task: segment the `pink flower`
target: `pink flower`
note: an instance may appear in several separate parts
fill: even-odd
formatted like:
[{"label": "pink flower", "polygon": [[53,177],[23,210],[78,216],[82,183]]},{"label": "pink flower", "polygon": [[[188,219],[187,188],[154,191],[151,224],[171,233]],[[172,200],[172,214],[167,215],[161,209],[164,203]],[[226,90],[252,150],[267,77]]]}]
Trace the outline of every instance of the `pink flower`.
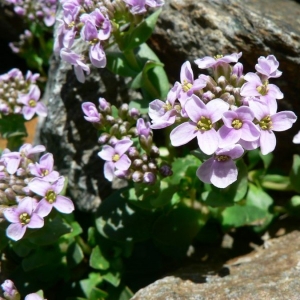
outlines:
[{"label": "pink flower", "polygon": [[218,132],[220,137],[219,147],[223,148],[224,147],[232,145],[236,143],[241,139],[250,142],[257,140],[260,136],[260,132],[253,122],[254,115],[250,108],[246,106],[242,106],[234,111],[228,111],[224,113],[223,118],[224,125],[220,128]]},{"label": "pink flower", "polygon": [[21,239],[24,235],[26,231],[27,227],[30,228],[40,228],[44,226],[44,221],[41,215],[33,210],[36,205],[35,200],[29,197],[25,197],[22,201],[19,202],[18,207],[8,208],[4,210],[4,215],[7,220],[12,223],[8,227],[6,231],[7,236],[12,239],[16,241]]},{"label": "pink flower", "polygon": [[257,72],[265,76],[267,78],[265,79],[272,78],[277,78],[281,76],[282,72],[278,70],[279,63],[274,55],[270,55],[266,57],[266,58],[262,56],[258,58],[258,64],[255,65],[255,68]]},{"label": "pink flower", "polygon": [[217,150],[214,155],[203,163],[198,169],[196,173],[200,180],[206,183],[210,183],[219,188],[224,188],[228,186],[237,180],[238,171],[236,166],[233,160],[238,158],[242,156],[244,152],[243,148],[239,145],[231,145],[231,146]]},{"label": "pink flower", "polygon": [[58,172],[53,170],[54,162],[53,156],[51,153],[47,153],[40,158],[39,163],[35,163],[35,164],[32,163],[28,165],[31,174],[37,177],[39,177],[46,181],[50,182],[54,182],[55,181],[59,178],[59,174]]},{"label": "pink flower", "polygon": [[242,55],[242,52],[239,53],[235,53],[228,55],[223,56],[223,55],[216,56],[215,58],[207,56],[204,57],[199,59],[196,59],[195,62],[198,66],[199,68],[204,69],[212,67],[216,67],[217,65],[224,64],[232,63],[234,62],[235,64]]},{"label": "pink flower", "polygon": [[54,206],[59,212],[64,213],[71,213],[74,209],[74,204],[69,198],[59,195],[64,187],[64,183],[65,179],[61,175],[55,182],[51,183],[45,181],[39,178],[35,178],[30,181],[28,185],[29,189],[35,193],[43,198],[39,202],[35,210],[40,216],[44,217],[48,215],[51,211]]},{"label": "pink flower", "polygon": [[41,102],[39,101],[40,99],[40,95],[41,93],[37,85],[32,85],[31,84],[30,89],[28,94],[20,94],[20,95],[17,102],[23,104],[22,112],[26,120],[29,120],[36,114],[43,117],[47,116],[47,109],[45,105]]},{"label": "pink flower", "polygon": [[114,148],[108,145],[104,145],[102,150],[98,154],[102,159],[106,161],[104,165],[104,175],[107,180],[111,181],[113,180],[115,168],[119,170],[124,171],[128,170],[131,164],[131,161],[125,153],[132,145],[133,143],[131,140],[127,139],[122,139],[124,140],[117,141],[115,145],[114,144]]},{"label": "pink flower", "polygon": [[193,138],[197,137],[199,147],[204,153],[209,155],[215,152],[218,147],[219,143],[219,138],[217,133],[213,125],[222,118],[224,112],[229,109],[229,104],[221,99],[216,99],[212,100],[206,104],[196,96],[192,95],[191,99],[186,102],[185,109],[188,116],[191,120],[188,122],[183,123],[173,129],[170,135],[171,142],[173,146],[180,146],[185,144],[192,140]]},{"label": "pink flower", "polygon": [[259,124],[257,125],[261,132],[259,140],[259,144],[261,149],[262,154],[265,155],[271,152],[275,149],[276,143],[276,139],[275,135],[272,131],[284,131],[292,127],[292,124],[296,122],[297,116],[291,111],[284,111],[276,113],[276,108],[267,106],[265,103],[258,101],[250,101],[249,105],[255,116]]}]

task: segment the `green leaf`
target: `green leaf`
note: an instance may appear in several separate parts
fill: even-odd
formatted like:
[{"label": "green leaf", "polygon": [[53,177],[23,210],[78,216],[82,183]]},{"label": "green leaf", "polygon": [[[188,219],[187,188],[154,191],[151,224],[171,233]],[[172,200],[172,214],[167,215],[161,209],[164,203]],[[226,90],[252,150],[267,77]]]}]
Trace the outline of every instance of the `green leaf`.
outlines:
[{"label": "green leaf", "polygon": [[138,74],[135,70],[131,69],[130,65],[123,54],[119,52],[106,52],[107,62],[107,67],[112,73],[126,77],[134,77]]},{"label": "green leaf", "polygon": [[121,293],[118,300],[130,300],[134,295],[134,293],[126,286]]},{"label": "green leaf", "polygon": [[273,203],[273,201],[272,197],[263,190],[260,188],[250,183],[249,186],[249,188],[246,199],[247,203],[247,205],[254,206],[262,209],[263,210],[268,211],[270,207]]},{"label": "green leaf", "polygon": [[66,233],[66,238],[69,239],[70,239],[79,235],[83,232],[83,230],[78,222],[75,221],[70,223],[71,228],[71,232],[67,234]]},{"label": "green leaf", "polygon": [[108,260],[106,260],[106,259],[101,252],[101,251],[98,245],[92,251],[90,258],[90,266],[95,269],[103,270],[107,270],[110,266],[110,264]]},{"label": "green leaf", "polygon": [[85,295],[89,300],[90,298],[90,296],[93,289],[94,288],[103,281],[103,280],[100,274],[98,273],[89,273],[89,277],[88,279],[84,279],[80,281],[80,285]]},{"label": "green leaf", "polygon": [[161,215],[154,224],[152,232],[152,236],[155,241],[161,244],[165,245],[178,246],[182,246],[189,245],[200,229],[202,225],[201,222],[201,213],[193,209],[183,205],[179,205],[173,209],[165,215]]},{"label": "green leaf", "polygon": [[175,160],[172,165],[173,176],[164,179],[172,185],[177,185],[180,183],[181,179],[185,177],[185,174],[189,166],[196,166],[200,167],[201,163],[198,158],[192,155],[187,155],[186,157],[182,158],[175,159]]},{"label": "green leaf", "polygon": [[227,207],[222,213],[222,224],[225,229],[233,227],[240,227],[246,225],[250,225],[255,222],[259,221],[264,222],[264,221],[267,216],[267,212],[264,210],[258,207],[252,206],[244,206],[236,205],[231,207]]},{"label": "green leaf", "polygon": [[96,287],[92,288],[89,298],[89,300],[100,300],[105,299],[108,295],[108,293],[98,288],[94,288]]},{"label": "green leaf", "polygon": [[271,153],[270,153],[266,155],[261,154],[261,153],[260,151],[260,156],[264,164],[264,168],[267,169],[268,169],[268,168],[270,165],[274,157],[275,156]]},{"label": "green leaf", "polygon": [[300,157],[299,155],[294,155],[293,158],[293,163],[292,168],[290,172],[290,178],[291,184],[295,191],[299,193],[300,193]]},{"label": "green leaf", "polygon": [[6,247],[8,243],[8,239],[6,235],[5,231],[0,229],[0,252]]},{"label": "green leaf", "polygon": [[81,248],[76,242],[72,242],[69,246],[67,250],[67,261],[68,265],[70,268],[74,268],[76,266],[81,263],[84,258],[84,256],[83,252]]},{"label": "green leaf", "polygon": [[171,185],[171,186],[166,185],[164,181],[161,181],[161,183],[162,187],[158,197],[150,200],[151,205],[156,208],[164,206],[170,203],[175,192],[177,191],[178,187],[176,186]]},{"label": "green leaf", "polygon": [[131,31],[129,35],[126,36],[126,42],[124,43],[125,47],[122,51],[127,51],[135,48],[144,43],[151,35],[155,27],[158,18],[162,10],[163,9],[159,9],[155,11],[155,12],[145,19],[137,26]]},{"label": "green leaf", "polygon": [[13,249],[16,254],[21,257],[25,257],[35,248],[33,244],[28,241],[28,239],[22,239],[13,244]]},{"label": "green leaf", "polygon": [[67,233],[70,233],[71,229],[67,224],[63,222],[63,221],[59,215],[58,215],[53,219],[51,219],[46,222],[45,223],[44,227],[32,233],[29,237],[30,242],[31,242],[38,245],[47,245],[52,244],[58,240],[61,236]]},{"label": "green leaf", "polygon": [[120,283],[120,273],[118,272],[109,272],[107,273],[102,275],[104,280],[108,282],[114,286],[114,287],[118,287]]},{"label": "green leaf", "polygon": [[121,242],[126,242],[141,241],[149,238],[152,225],[157,215],[151,211],[147,211],[131,205],[127,203],[122,192],[125,190],[118,190],[102,202],[97,213],[96,222],[96,227],[99,233],[105,237]]},{"label": "green leaf", "polygon": [[56,247],[50,247],[48,248],[39,248],[34,252],[25,258],[24,258],[22,262],[22,266],[25,272],[27,272],[40,267],[48,265],[56,265],[60,264],[61,260],[61,255],[60,250]]}]

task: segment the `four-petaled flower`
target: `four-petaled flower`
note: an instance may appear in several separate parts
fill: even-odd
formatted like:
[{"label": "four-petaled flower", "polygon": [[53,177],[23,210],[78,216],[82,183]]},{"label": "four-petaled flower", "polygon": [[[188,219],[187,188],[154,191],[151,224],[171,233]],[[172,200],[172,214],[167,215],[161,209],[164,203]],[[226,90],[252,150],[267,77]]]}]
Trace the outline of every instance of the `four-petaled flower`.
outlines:
[{"label": "four-petaled flower", "polygon": [[36,114],[43,117],[47,116],[47,109],[45,105],[40,101],[39,102],[41,93],[39,88],[35,85],[30,85],[30,89],[28,94],[20,94],[17,101],[22,104],[24,105],[22,109],[22,112],[26,120],[29,120]]},{"label": "four-petaled flower", "polygon": [[283,111],[276,113],[277,107],[270,107],[264,103],[259,101],[250,101],[249,105],[254,114],[255,118],[257,119],[258,125],[257,125],[261,132],[260,137],[258,141],[262,154],[265,155],[271,152],[275,149],[276,143],[276,139],[275,135],[272,131],[284,131],[292,127],[292,124],[296,122],[297,116],[291,111]]},{"label": "four-petaled flower", "polygon": [[108,145],[103,146],[103,149],[98,154],[102,159],[106,161],[104,165],[104,175],[107,180],[112,181],[114,176],[114,172],[115,168],[124,171],[128,170],[131,164],[131,161],[125,153],[132,145],[133,143],[131,140],[127,139],[122,139],[124,140],[117,141],[114,146],[115,147],[112,147]]},{"label": "four-petaled flower", "polygon": [[35,200],[29,197],[24,197],[19,203],[17,207],[8,208],[4,210],[4,215],[7,220],[12,223],[8,227],[6,231],[6,235],[10,238],[16,241],[21,239],[24,235],[26,231],[27,227],[30,228],[39,228],[43,227],[44,223],[43,216],[35,210],[36,204]]},{"label": "four-petaled flower", "polygon": [[60,212],[70,214],[74,209],[74,205],[72,201],[68,198],[58,194],[60,194],[64,187],[64,183],[65,179],[61,175],[56,181],[52,183],[44,181],[44,180],[39,178],[35,178],[30,181],[28,185],[29,189],[38,195],[43,197],[38,203],[35,210],[40,216],[44,217],[48,215],[51,211],[53,206]]},{"label": "four-petaled flower", "polygon": [[242,106],[234,111],[228,111],[224,113],[222,118],[224,125],[220,128],[218,132],[220,137],[219,147],[225,148],[224,147],[232,145],[236,143],[241,139],[245,141],[251,142],[256,140],[259,138],[260,132],[253,122],[254,115],[250,108],[245,106]]},{"label": "four-petaled flower", "polygon": [[238,172],[237,168],[233,160],[237,159],[243,155],[244,151],[241,145],[236,144],[228,147],[223,148],[219,148],[212,157],[205,161],[198,169],[196,173],[200,180],[206,183],[210,183],[219,188],[224,188],[228,186],[237,180]]},{"label": "four-petaled flower", "polygon": [[235,53],[228,55],[222,56],[224,55],[218,55],[214,57],[206,56],[202,58],[198,59],[195,60],[195,62],[198,66],[199,68],[204,69],[212,67],[215,67],[221,64],[235,63],[238,61],[238,60],[242,55],[241,51],[240,53]]},{"label": "four-petaled flower", "polygon": [[191,99],[186,102],[185,109],[187,114],[191,121],[185,122],[173,129],[170,135],[171,142],[173,146],[180,146],[185,144],[192,140],[193,138],[197,137],[199,147],[204,153],[209,155],[215,152],[219,144],[219,140],[217,132],[214,127],[214,124],[222,118],[224,112],[229,109],[229,104],[221,99],[216,99],[212,100],[206,104],[196,96],[192,95]]}]

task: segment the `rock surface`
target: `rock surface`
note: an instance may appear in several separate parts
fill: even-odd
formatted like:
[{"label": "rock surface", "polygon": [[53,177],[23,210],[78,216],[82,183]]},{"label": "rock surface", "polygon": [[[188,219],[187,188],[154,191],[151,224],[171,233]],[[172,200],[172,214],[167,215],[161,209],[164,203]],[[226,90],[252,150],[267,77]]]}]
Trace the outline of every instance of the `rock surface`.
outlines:
[{"label": "rock surface", "polygon": [[[259,56],[275,55],[280,63],[280,70],[284,72],[282,77],[274,81],[280,88],[285,95],[285,100],[280,100],[280,110],[287,109],[300,113],[300,103],[298,99],[300,92],[300,82],[298,72],[300,65],[300,33],[299,26],[300,4],[290,0],[272,0],[271,5],[269,0],[167,0],[163,9],[155,33],[149,43],[164,63],[171,83],[179,79],[180,66],[186,60],[191,60],[208,55],[225,54],[242,51],[243,55],[241,59],[246,71],[254,71],[254,66]],[[97,138],[95,129],[84,120],[80,107],[83,101],[97,102],[99,97],[103,97],[112,102],[128,102],[128,93],[122,78],[115,77],[106,70],[93,69],[92,73],[84,84],[78,83],[71,68],[57,58],[53,57],[49,74],[48,88],[44,98],[48,103],[49,114],[40,127],[41,142],[46,145],[48,151],[54,154],[57,167],[61,172],[69,178],[69,193],[79,209],[86,211],[94,211],[102,200],[110,191],[110,186],[102,176],[103,162],[96,156],[99,149],[96,142]],[[292,143],[292,138],[299,128],[295,126],[287,132],[277,134],[280,144],[276,151],[282,158],[280,162],[288,170],[291,163],[291,157],[297,148]]]},{"label": "rock surface", "polygon": [[281,300],[285,299],[292,300],[296,300],[300,299],[300,287],[299,283],[300,269],[300,231],[293,231],[293,232],[279,238],[269,240],[261,247],[249,254],[230,260],[219,270],[210,270],[205,267],[203,263],[184,268],[179,270],[172,275],[156,281],[152,284],[138,291],[130,300],[211,300],[271,300]]}]

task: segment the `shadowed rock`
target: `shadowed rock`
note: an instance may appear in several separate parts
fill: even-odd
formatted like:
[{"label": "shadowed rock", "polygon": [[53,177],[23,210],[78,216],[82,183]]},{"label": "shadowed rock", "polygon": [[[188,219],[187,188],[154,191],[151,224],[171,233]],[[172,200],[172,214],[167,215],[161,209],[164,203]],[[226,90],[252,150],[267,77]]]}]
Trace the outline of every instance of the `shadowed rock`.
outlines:
[{"label": "shadowed rock", "polygon": [[247,255],[236,258],[227,262],[219,272],[203,268],[203,264],[193,265],[179,270],[172,275],[156,281],[152,284],[138,291],[130,300],[202,300],[258,300],[256,299],[264,300],[299,299],[300,289],[299,281],[300,267],[300,253],[299,249],[300,237],[300,231],[294,231],[285,236],[267,241],[264,246],[253,252]]}]

